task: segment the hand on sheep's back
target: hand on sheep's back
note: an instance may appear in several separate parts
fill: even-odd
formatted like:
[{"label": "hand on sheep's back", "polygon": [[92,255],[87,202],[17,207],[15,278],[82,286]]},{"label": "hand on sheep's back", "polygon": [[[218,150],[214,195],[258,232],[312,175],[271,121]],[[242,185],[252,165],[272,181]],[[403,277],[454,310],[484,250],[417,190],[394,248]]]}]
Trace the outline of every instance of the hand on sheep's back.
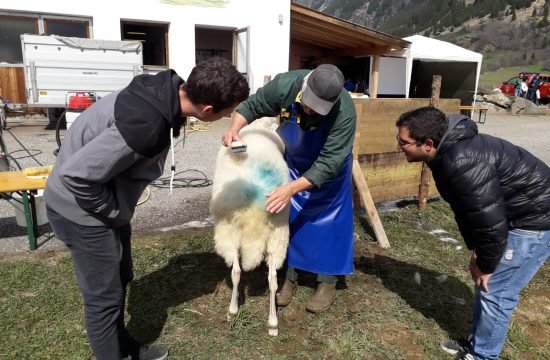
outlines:
[{"label": "hand on sheep's back", "polygon": [[290,184],[285,184],[274,189],[266,195],[267,199],[265,204],[266,206],[266,210],[271,213],[280,213],[287,206],[291,199],[293,195]]}]

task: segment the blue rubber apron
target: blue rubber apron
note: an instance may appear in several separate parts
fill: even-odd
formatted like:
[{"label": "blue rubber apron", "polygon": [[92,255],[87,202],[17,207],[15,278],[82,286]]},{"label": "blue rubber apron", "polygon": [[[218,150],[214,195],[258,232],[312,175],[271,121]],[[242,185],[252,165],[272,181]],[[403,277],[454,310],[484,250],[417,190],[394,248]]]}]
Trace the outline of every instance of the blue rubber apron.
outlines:
[{"label": "blue rubber apron", "polygon": [[[351,175],[352,158],[350,153],[346,159],[339,173],[333,178],[322,184],[321,188],[317,188],[301,192],[292,197],[290,205],[290,239],[287,258],[288,266],[318,274],[329,275],[344,275],[353,273],[353,221]],[[317,158],[325,142],[325,129],[326,121],[321,117],[320,127],[310,131],[303,131],[298,123],[291,121],[283,121],[277,130],[285,145],[285,159],[289,167],[290,177],[292,181],[302,176],[313,164]]]}]

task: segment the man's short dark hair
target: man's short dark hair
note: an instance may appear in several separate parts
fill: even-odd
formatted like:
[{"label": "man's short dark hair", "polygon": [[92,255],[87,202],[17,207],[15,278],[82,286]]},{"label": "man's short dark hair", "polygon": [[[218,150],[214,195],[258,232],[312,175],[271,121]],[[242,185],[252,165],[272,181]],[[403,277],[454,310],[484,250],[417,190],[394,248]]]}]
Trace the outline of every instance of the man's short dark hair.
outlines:
[{"label": "man's short dark hair", "polygon": [[227,108],[246,100],[249,94],[250,89],[246,79],[236,68],[230,61],[218,57],[214,57],[199,63],[194,67],[182,88],[192,103],[212,105],[214,113]]},{"label": "man's short dark hair", "polygon": [[448,122],[445,114],[436,108],[432,107],[423,107],[405,113],[400,116],[396,122],[396,126],[400,127],[404,126],[408,128],[410,136],[415,140],[422,143],[429,139],[433,140],[435,148],[436,146],[437,148],[441,140],[448,127]]}]

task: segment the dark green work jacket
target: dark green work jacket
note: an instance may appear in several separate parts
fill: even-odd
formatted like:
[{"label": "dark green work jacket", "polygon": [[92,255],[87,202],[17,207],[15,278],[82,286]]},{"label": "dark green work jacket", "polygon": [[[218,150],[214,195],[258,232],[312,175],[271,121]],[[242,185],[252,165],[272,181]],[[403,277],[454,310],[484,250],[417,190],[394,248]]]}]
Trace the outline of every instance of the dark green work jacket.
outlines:
[{"label": "dark green work jacket", "polygon": [[[356,113],[354,104],[348,92],[343,87],[339,98],[329,113],[323,117],[319,115],[309,116],[303,112],[299,112],[299,120],[301,128],[306,131],[318,127],[320,121],[328,121],[325,130],[325,142],[317,159],[309,170],[302,175],[316,186],[321,187],[323,183],[337,175],[347,156],[352,150],[356,126]],[[282,121],[287,117],[291,105],[295,102],[302,88],[304,77],[308,75],[311,70],[297,70],[279,74],[269,83],[259,89],[237,108],[238,112],[250,123],[256,119],[267,116],[272,117],[280,116]]]}]

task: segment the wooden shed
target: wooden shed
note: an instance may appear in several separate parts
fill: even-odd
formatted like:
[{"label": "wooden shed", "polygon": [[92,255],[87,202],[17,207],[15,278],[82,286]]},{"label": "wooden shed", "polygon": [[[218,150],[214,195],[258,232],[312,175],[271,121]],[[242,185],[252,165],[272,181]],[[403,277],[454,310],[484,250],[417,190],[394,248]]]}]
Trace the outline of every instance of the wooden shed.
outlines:
[{"label": "wooden shed", "polygon": [[346,76],[347,70],[355,66],[368,66],[365,70],[371,72],[366,76],[370,81],[369,87],[371,96],[376,97],[378,85],[378,70],[381,54],[404,51],[410,43],[400,38],[362,26],[292,3],[291,10],[289,69],[312,68],[321,63],[331,63],[340,67]]},{"label": "wooden shed", "polygon": [[[368,59],[370,98],[354,98],[357,115],[356,140],[354,146],[354,154],[359,163],[375,203],[405,198],[418,195],[422,167],[422,163],[408,163],[403,153],[398,151],[395,137],[396,131],[395,122],[401,113],[430,104],[430,98],[414,99],[378,99],[378,73],[380,61],[380,55],[392,53],[399,54],[406,50],[410,43],[406,40],[352,23],[293,3],[291,6],[290,47],[289,69],[312,68],[321,63],[331,63],[337,65],[345,72],[346,67],[359,59]],[[447,113],[458,113],[459,99],[440,99],[440,109]],[[430,194],[437,193],[433,185],[430,189]]]}]

